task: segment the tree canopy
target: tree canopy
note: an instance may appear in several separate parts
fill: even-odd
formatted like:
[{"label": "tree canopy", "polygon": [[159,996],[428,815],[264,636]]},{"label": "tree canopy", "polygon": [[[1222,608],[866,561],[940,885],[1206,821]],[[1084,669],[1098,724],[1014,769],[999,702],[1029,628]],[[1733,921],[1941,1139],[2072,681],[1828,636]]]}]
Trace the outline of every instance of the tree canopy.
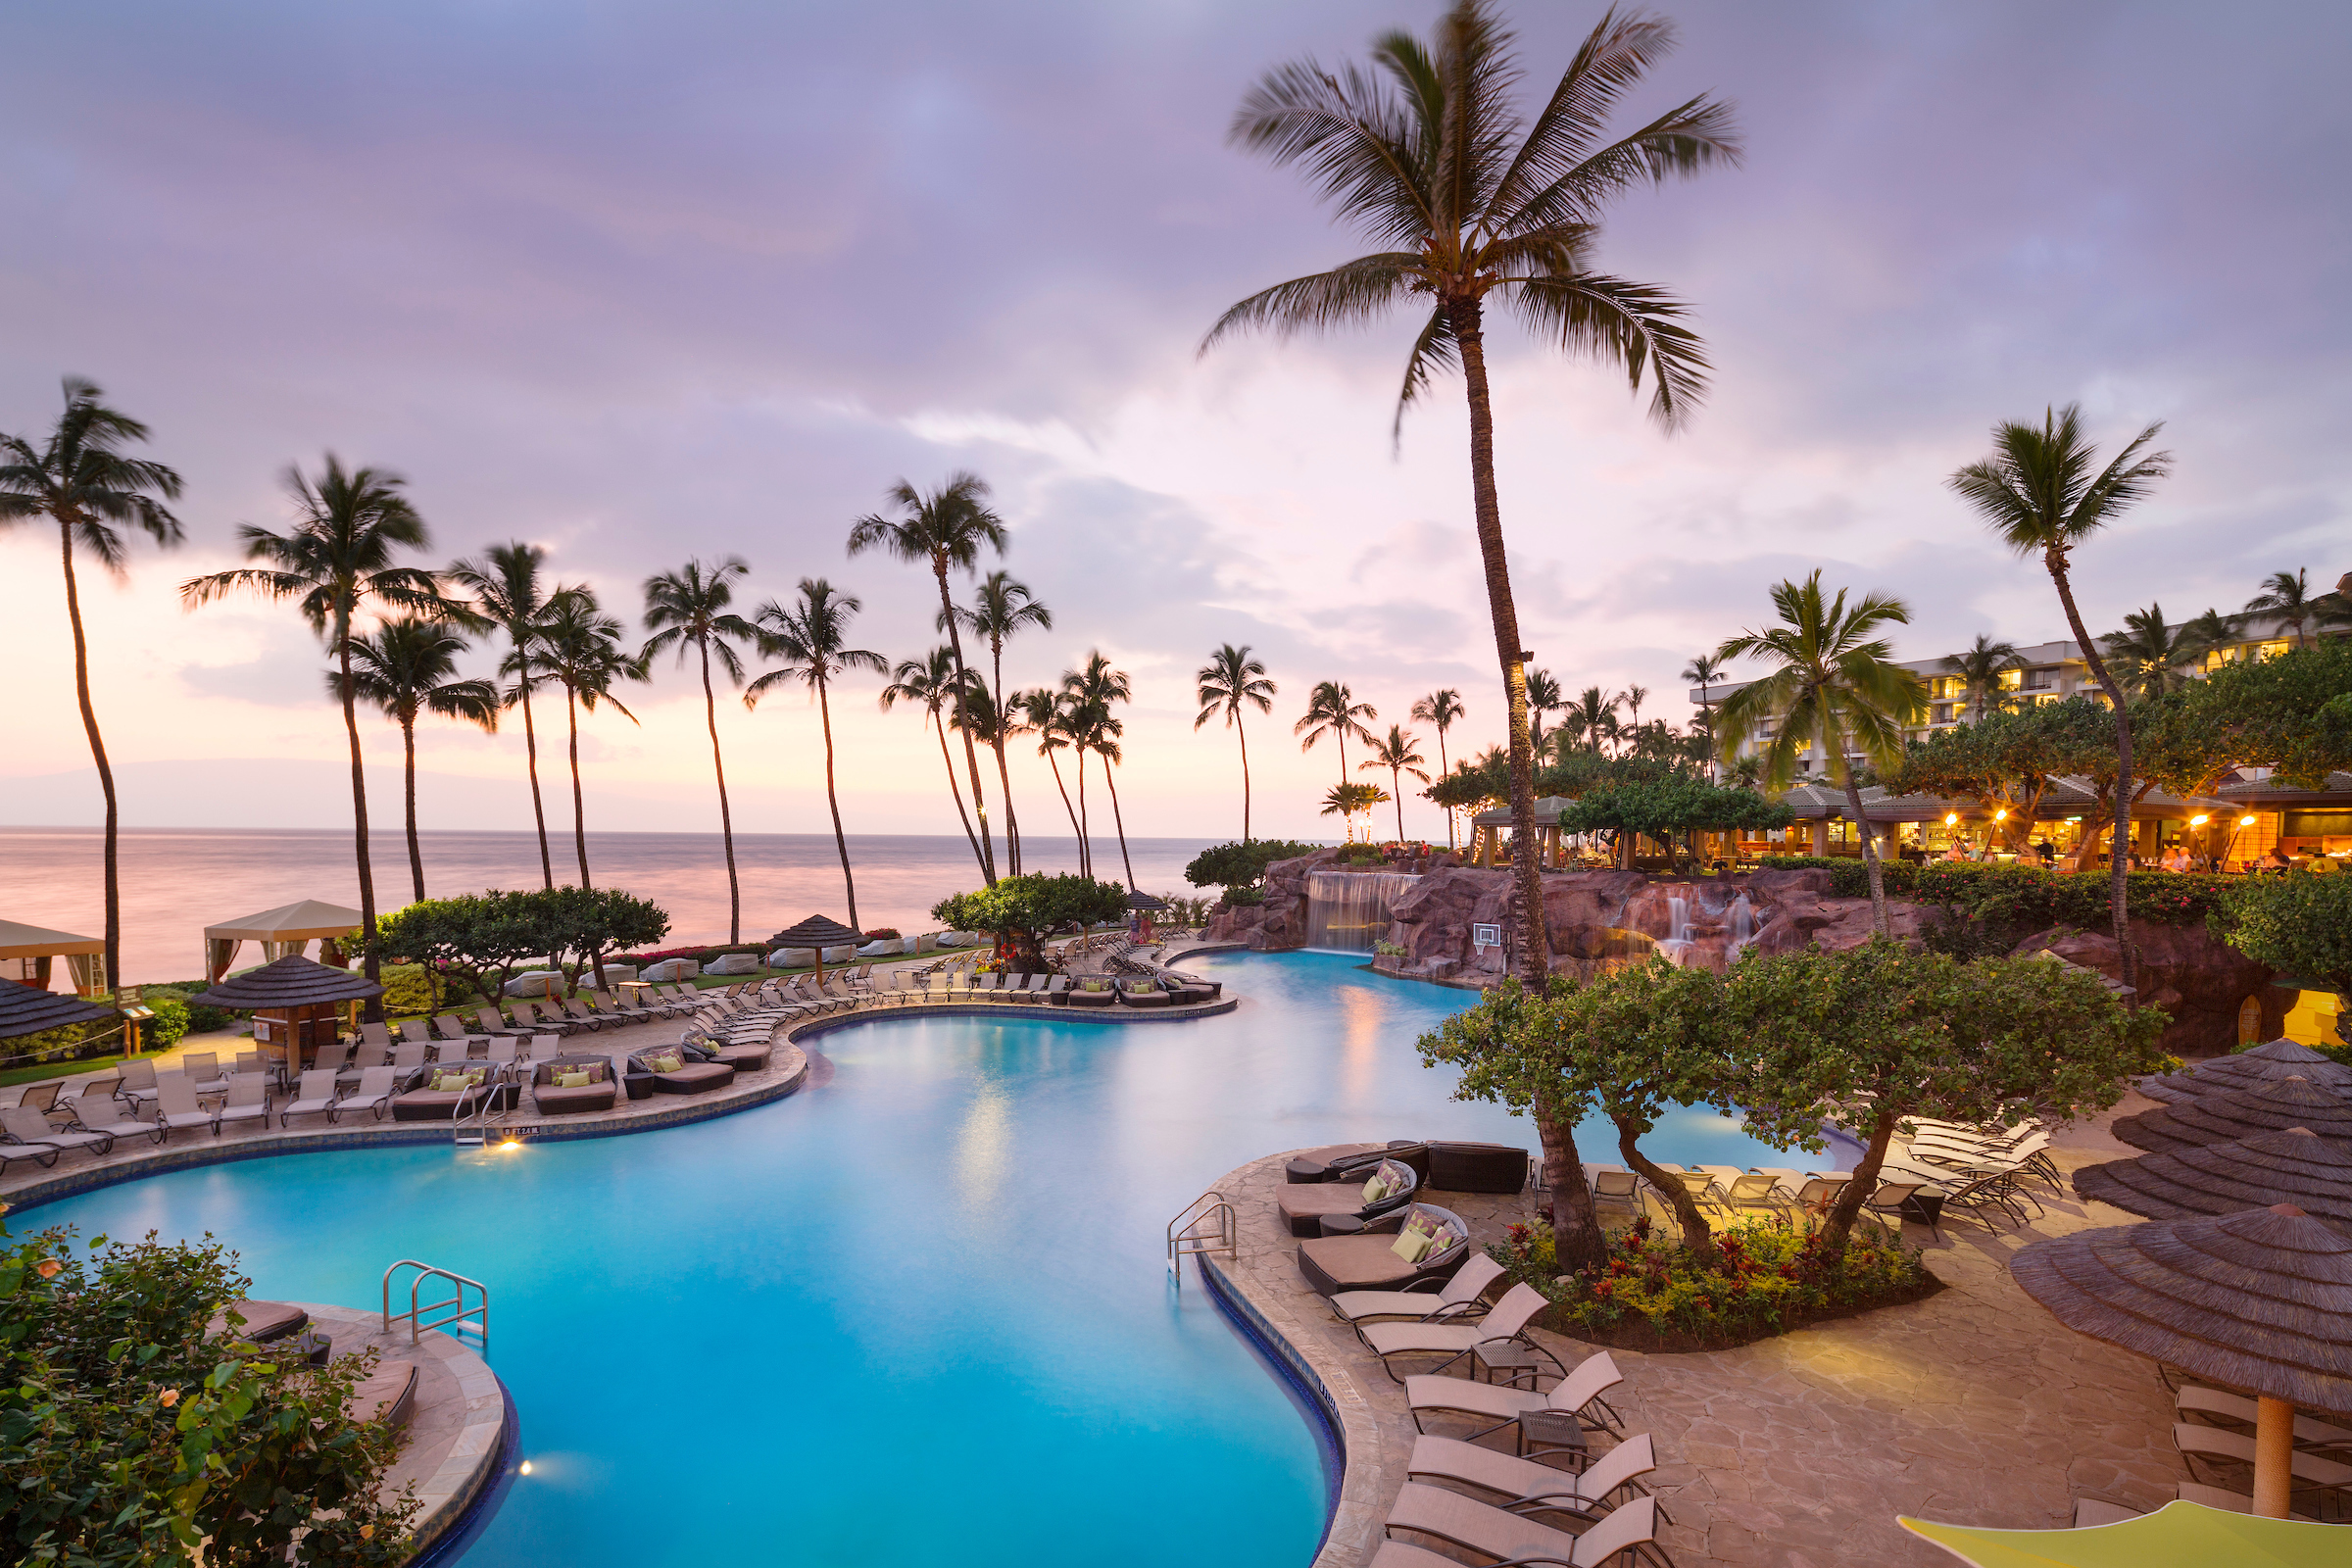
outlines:
[{"label": "tree canopy", "polygon": [[1215,845],[1198,854],[1185,869],[1186,880],[1196,887],[1249,888],[1260,883],[1271,863],[1315,853],[1321,846],[1297,841],[1250,840]]},{"label": "tree canopy", "polygon": [[1076,873],[1054,875],[1033,874],[1002,878],[985,889],[954,895],[933,906],[932,916],[953,930],[991,932],[999,936],[1003,952],[1018,972],[1033,972],[1044,966],[1039,947],[1042,934],[1124,918],[1127,908],[1127,889],[1119,883],[1099,881]]},{"label": "tree canopy", "polygon": [[[2340,998],[2352,997],[2352,877],[2297,872],[2284,875],[2243,878],[2234,885],[2209,923],[2231,945],[2286,976],[2332,988]],[[2352,1011],[2339,1013],[2338,1032],[2343,1041],[2330,1052],[2352,1062]]]},{"label": "tree canopy", "polygon": [[598,965],[603,954],[658,943],[669,928],[667,913],[650,902],[615,889],[582,890],[567,885],[551,890],[498,891],[419,902],[378,918],[379,948],[388,958],[460,974],[484,995],[495,995],[512,971],[525,960],[570,956],[584,965]]},{"label": "tree canopy", "polygon": [[1697,831],[1767,830],[1785,827],[1794,818],[1789,808],[1747,790],[1717,786],[1695,778],[1678,778],[1606,784],[1588,790],[1560,814],[1560,826],[1568,832],[1628,831],[1663,839],[1678,833]]}]

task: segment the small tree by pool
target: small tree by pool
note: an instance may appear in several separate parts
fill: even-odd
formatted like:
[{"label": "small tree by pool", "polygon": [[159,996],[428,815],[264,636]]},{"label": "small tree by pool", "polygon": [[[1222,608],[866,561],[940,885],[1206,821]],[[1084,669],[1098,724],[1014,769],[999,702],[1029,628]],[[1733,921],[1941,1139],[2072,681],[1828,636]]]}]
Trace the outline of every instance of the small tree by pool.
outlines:
[{"label": "small tree by pool", "polygon": [[1046,969],[1041,941],[1055,931],[1122,919],[1127,910],[1127,891],[1121,884],[1101,882],[1085,876],[1067,873],[1051,876],[1036,874],[1003,878],[986,889],[952,896],[933,906],[932,915],[953,930],[992,932],[1009,970],[1026,974]]}]

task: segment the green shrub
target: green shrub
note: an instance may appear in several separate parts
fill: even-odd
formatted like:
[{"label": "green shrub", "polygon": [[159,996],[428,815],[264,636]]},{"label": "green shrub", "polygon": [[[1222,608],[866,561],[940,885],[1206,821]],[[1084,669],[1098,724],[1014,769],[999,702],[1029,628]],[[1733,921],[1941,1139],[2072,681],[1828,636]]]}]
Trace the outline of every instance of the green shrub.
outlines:
[{"label": "green shrub", "polygon": [[141,1031],[143,1050],[162,1051],[174,1046],[190,1032],[191,1010],[186,1003],[174,994],[145,997],[145,1004],[152,1008],[155,1016],[146,1021]]},{"label": "green shrub", "polygon": [[383,987],[382,1009],[389,1016],[416,1016],[430,1014],[440,1009],[441,989],[435,985],[433,977],[422,965],[383,965],[378,976]]},{"label": "green shrub", "polygon": [[[1889,860],[1881,862],[1887,895],[1946,906],[1961,917],[1997,926],[2037,930],[2061,924],[2099,930],[2110,924],[2110,885],[2106,875],[2058,871],[2026,864]],[[2132,919],[2172,925],[2204,924],[2242,879],[2209,874],[2135,870],[2127,875],[2128,909]],[[1860,858],[1766,856],[1758,863],[1770,869],[1824,869],[1831,872],[1836,897],[1868,897],[1866,865]]]},{"label": "green shrub", "polygon": [[1187,865],[1185,879],[1197,887],[1217,886],[1231,889],[1260,884],[1269,865],[1275,861],[1299,858],[1316,852],[1323,847],[1302,842],[1253,839],[1244,842],[1230,842],[1205,849]]},{"label": "green shrub", "polygon": [[1263,887],[1228,887],[1224,893],[1222,902],[1225,906],[1259,906],[1264,903],[1265,893]]},{"label": "green shrub", "polygon": [[169,998],[179,1002],[187,1010],[186,1033],[209,1033],[231,1028],[238,1020],[238,1015],[226,1009],[193,1003],[187,999],[210,988],[204,981],[192,981],[141,987],[142,998],[148,1005],[157,1005],[160,998]]},{"label": "green shrub", "polygon": [[[2322,874],[2307,871],[2240,878],[2227,902],[2209,918],[2209,928],[2238,950],[2286,976],[2334,990],[2339,995],[2352,994],[2352,876],[2336,873]],[[2339,1045],[2319,1047],[2337,1059],[2352,1065],[2352,1010],[2338,1014]]]}]

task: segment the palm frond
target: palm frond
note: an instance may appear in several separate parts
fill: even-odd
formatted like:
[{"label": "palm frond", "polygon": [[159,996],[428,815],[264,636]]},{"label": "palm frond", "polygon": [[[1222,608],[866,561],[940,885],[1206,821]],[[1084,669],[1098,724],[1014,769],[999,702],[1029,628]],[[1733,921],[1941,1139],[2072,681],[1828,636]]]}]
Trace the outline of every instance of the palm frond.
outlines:
[{"label": "palm frond", "polygon": [[1422,259],[1413,253],[1396,252],[1359,257],[1330,270],[1285,281],[1230,306],[1204,337],[1197,351],[1203,355],[1224,338],[1250,330],[1271,330],[1286,338],[1304,328],[1320,330],[1368,322],[1396,304],[1411,287]]},{"label": "palm frond", "polygon": [[1357,65],[1334,76],[1309,58],[1275,69],[1248,93],[1229,129],[1229,140],[1264,154],[1280,167],[1302,164],[1345,220],[1392,241],[1411,243],[1435,223],[1435,213],[1414,116],[1383,90],[1378,80]]},{"label": "palm frond", "polygon": [[1595,273],[1582,273],[1569,278],[1532,277],[1514,281],[1502,291],[1507,305],[1539,334],[1550,338],[1565,351],[1625,368],[1632,390],[1639,392],[1646,373],[1652,385],[1649,416],[1664,429],[1675,430],[1692,414],[1706,392],[1709,368],[1701,339],[1678,321],[1688,308],[1658,287]]},{"label": "palm frond", "polygon": [[1446,313],[1442,308],[1434,310],[1412,346],[1398,395],[1392,430],[1393,445],[1400,448],[1402,420],[1408,409],[1425,395],[1437,372],[1459,368],[1459,343]]}]

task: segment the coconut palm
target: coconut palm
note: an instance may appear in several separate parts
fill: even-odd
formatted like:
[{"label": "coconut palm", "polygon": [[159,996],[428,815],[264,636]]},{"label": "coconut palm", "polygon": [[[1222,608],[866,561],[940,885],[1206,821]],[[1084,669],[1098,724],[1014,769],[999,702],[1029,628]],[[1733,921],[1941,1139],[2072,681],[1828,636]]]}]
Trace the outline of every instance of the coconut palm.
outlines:
[{"label": "coconut palm", "polygon": [[1646,688],[1637,685],[1632,685],[1619,695],[1618,701],[1626,707],[1628,714],[1624,732],[1625,739],[1637,742],[1642,730],[1639,715],[1640,710],[1649,694]]},{"label": "coconut palm", "polygon": [[[448,620],[406,615],[380,624],[373,635],[356,635],[351,642],[352,681],[357,698],[373,705],[399,725],[403,737],[405,827],[415,901],[424,901],[426,892],[417,826],[416,767],[416,723],[424,712],[470,721],[491,732],[496,732],[501,692],[493,681],[457,675],[457,656],[467,650],[467,639]],[[330,695],[340,696],[340,675],[330,670],[326,677]]]},{"label": "coconut palm", "polygon": [[1222,712],[1227,726],[1235,728],[1240,745],[1244,791],[1244,843],[1250,841],[1250,786],[1243,710],[1252,706],[1262,713],[1269,712],[1278,688],[1266,675],[1265,665],[1251,655],[1250,646],[1221,645],[1196,674],[1199,709],[1195,723],[1196,731]]},{"label": "coconut palm", "polygon": [[[1046,606],[1035,601],[1032,591],[1001,569],[988,574],[976,587],[972,608],[956,608],[947,618],[955,619],[988,643],[992,661],[991,691],[1004,698],[1002,658],[1004,642],[1025,626],[1052,629],[1052,614]],[[1009,788],[1009,775],[1004,743],[1011,726],[1010,700],[997,701],[990,718],[1004,808],[1008,873],[1021,875],[1022,863],[1018,825]],[[940,630],[951,629],[943,620]]]},{"label": "coconut palm", "polygon": [[2137,687],[2142,698],[2154,698],[2176,688],[2186,679],[2181,667],[2194,661],[2200,650],[2200,640],[2191,625],[2171,626],[2157,603],[2144,610],[2125,614],[2126,630],[2101,636],[2108,658],[2127,683]]},{"label": "coconut palm", "polygon": [[1547,670],[1538,668],[1530,671],[1527,678],[1531,748],[1536,756],[1543,756],[1543,723],[1544,714],[1562,709],[1565,705],[1562,690],[1556,678]]},{"label": "coconut palm", "polygon": [[593,888],[585,843],[584,801],[578,752],[579,713],[607,703],[634,725],[638,718],[612,692],[617,682],[649,680],[651,667],[644,656],[627,654],[620,640],[623,622],[602,612],[593,592],[581,586],[552,595],[536,625],[533,661],[537,673],[564,688],[568,757],[574,806],[576,851],[583,891]]},{"label": "coconut palm", "polygon": [[1972,722],[1983,722],[1988,702],[1997,706],[2001,675],[2006,671],[2019,666],[2022,661],[2016,645],[1978,633],[1969,651],[1941,659],[1941,668],[1960,677],[1970,706]]},{"label": "coconut palm", "polygon": [[[890,666],[879,653],[846,647],[849,622],[862,608],[859,598],[839,592],[824,578],[803,578],[798,585],[798,599],[789,607],[771,599],[760,606],[753,616],[761,656],[782,662],[751,681],[744,693],[745,707],[751,710],[767,691],[788,682],[799,682],[814,696],[820,710],[828,804],[845,880],[845,893],[851,928],[859,930],[852,867],[839,809],[835,778],[835,750],[829,719],[829,684],[841,674],[860,669],[887,674]],[[886,692],[883,707],[889,707],[892,699]]]},{"label": "coconut palm", "polygon": [[1058,768],[1058,754],[1073,747],[1068,722],[1068,706],[1062,694],[1054,688],[1040,688],[1017,693],[1012,703],[1019,715],[1015,732],[1038,735],[1038,754],[1048,760],[1079,846],[1079,869],[1082,874],[1092,875],[1081,818]]},{"label": "coconut palm", "polygon": [[1295,723],[1294,733],[1301,737],[1301,752],[1311,750],[1326,734],[1335,739],[1339,752],[1342,785],[1348,783],[1345,752],[1346,740],[1351,735],[1368,745],[1374,739],[1366,721],[1378,718],[1377,711],[1370,704],[1354,702],[1350,689],[1342,682],[1322,681],[1313,686],[1305,713]]},{"label": "coconut palm", "polygon": [[[1092,750],[1102,759],[1105,784],[1110,796],[1127,887],[1131,893],[1136,890],[1115,785],[1114,767],[1123,758],[1116,739],[1123,734],[1123,722],[1112,712],[1112,705],[1131,701],[1131,684],[1127,673],[1112,668],[1100,650],[1092,651],[1084,667],[1063,675],[1063,688],[1068,697],[1073,735],[1082,752]],[[1081,804],[1083,811],[1083,774],[1081,770]]]},{"label": "coconut palm", "polygon": [[693,558],[681,568],[653,575],[644,581],[644,624],[652,634],[640,655],[649,663],[662,652],[674,649],[681,664],[691,651],[698,656],[721,812],[722,846],[730,892],[730,947],[741,941],[740,889],[732,846],[731,815],[717,727],[711,668],[714,660],[733,686],[741,686],[745,672],[734,643],[757,643],[760,632],[731,610],[733,582],[747,575],[750,567],[741,558],[730,556],[711,565]]},{"label": "coconut palm", "polygon": [[2126,880],[2130,859],[2132,760],[2131,727],[2124,691],[2093,645],[2075,601],[2071,579],[2071,554],[2145,496],[2171,469],[2171,454],[2146,451],[2163,426],[2151,422],[2102,468],[2082,430],[2079,405],[2048,411],[2041,426],[2007,420],[1993,427],[1994,453],[1956,471],[1946,482],[1975,509],[1993,533],[2021,557],[2039,557],[2055,586],[2074,640],[2115,713],[2118,748],[2110,903],[2124,983],[2136,987],[2136,955],[2130,939]]},{"label": "coconut palm", "polygon": [[[948,580],[951,567],[972,573],[985,547],[1003,555],[1007,535],[1004,522],[986,504],[991,490],[976,474],[958,471],[927,496],[902,478],[888,493],[888,498],[905,515],[895,518],[873,514],[857,520],[848,538],[848,553],[854,557],[871,548],[881,548],[903,561],[929,564],[934,573],[940,597],[940,611],[959,684],[966,678],[967,668]],[[968,730],[962,738],[977,827],[976,842],[984,880],[992,887],[997,881],[993,844],[973,741]]]},{"label": "coconut palm", "polygon": [[1898,598],[1869,593],[1848,608],[1845,589],[1825,601],[1818,568],[1802,584],[1786,580],[1771,590],[1780,624],[1743,632],[1724,642],[1716,656],[1726,662],[1749,658],[1772,661],[1777,668],[1729,696],[1719,711],[1719,744],[1727,758],[1771,718],[1780,720],[1762,755],[1763,775],[1771,788],[1784,789],[1792,781],[1798,760],[1810,746],[1819,745],[1861,835],[1876,932],[1886,937],[1890,930],[1876,837],[1869,828],[1849,754],[1858,752],[1881,769],[1891,769],[1904,755],[1904,728],[1924,710],[1923,690],[1916,676],[1892,662],[1892,646],[1875,633],[1885,626],[1908,623],[1908,610]]},{"label": "coconut palm", "polygon": [[[379,972],[375,935],[376,910],[352,649],[358,614],[374,604],[442,615],[452,612],[431,570],[394,564],[400,551],[429,548],[428,528],[403,491],[404,480],[389,471],[364,466],[347,470],[331,452],[315,481],[293,466],[284,476],[298,513],[297,524],[282,535],[250,523],[238,527],[246,558],[270,564],[196,577],[181,584],[183,602],[194,608],[242,589],[274,601],[291,599],[334,659],[351,762],[356,858],[361,899],[364,970],[372,981]],[[380,1016],[380,1002],[369,1001],[368,1009]]]},{"label": "coconut palm", "polygon": [[953,651],[945,645],[932,649],[924,659],[902,661],[892,673],[893,678],[881,691],[878,705],[887,712],[902,699],[922,708],[928,726],[937,729],[943,762],[958,815],[977,858],[980,853],[978,840],[962,799],[947,742],[951,706],[963,684],[956,674]]},{"label": "coconut palm", "polygon": [[1417,752],[1417,737],[1392,723],[1386,736],[1373,741],[1374,756],[1358,764],[1358,770],[1384,769],[1392,773],[1392,789],[1396,808],[1398,841],[1403,842],[1404,833],[1401,815],[1401,776],[1408,772],[1426,785],[1431,777],[1423,768],[1427,759]]},{"label": "coconut palm", "polygon": [[[534,661],[538,625],[550,596],[542,587],[540,574],[547,554],[541,547],[516,541],[454,563],[442,574],[446,582],[471,596],[466,608],[470,621],[494,626],[506,635],[509,645],[498,673],[514,681],[502,695],[503,706],[520,708],[525,727],[526,762],[545,887],[553,889],[552,859],[537,766],[536,736],[530,694],[537,683]],[[561,584],[554,592],[571,591]]]},{"label": "coconut palm", "polygon": [[1567,710],[1569,728],[1587,737],[1588,749],[1594,755],[1600,754],[1603,738],[1614,731],[1616,699],[1608,698],[1601,687],[1593,686],[1585,689]]},{"label": "coconut palm", "polygon": [[1713,706],[1710,699],[1711,686],[1721,683],[1725,665],[1711,653],[1703,651],[1691,658],[1678,677],[1686,683],[1697,685],[1700,691],[1699,710],[1699,722],[1711,756],[1713,735]]},{"label": "coconut palm", "polygon": [[122,523],[146,534],[162,547],[181,542],[180,523],[162,503],[178,497],[182,483],[176,471],[160,463],[126,456],[122,447],[148,439],[148,426],[103,404],[101,388],[76,376],[63,380],[65,411],[37,449],[26,437],[0,435],[0,527],[44,516],[59,526],[63,579],[74,649],[77,704],[106,806],[103,859],[104,934],[103,980],[110,993],[119,985],[120,903],[118,872],[119,806],[114,778],[90,693],[87,645],[79,610],[74,556],[77,543],[120,579],[127,557]]},{"label": "coconut palm", "polygon": [[1356,815],[1367,813],[1378,805],[1387,803],[1390,796],[1376,786],[1357,782],[1334,786],[1323,798],[1319,813],[1326,816],[1339,815],[1344,818],[1344,834],[1347,841],[1353,843],[1353,820]]},{"label": "coconut palm", "polygon": [[[1440,777],[1449,776],[1450,768],[1446,759],[1446,734],[1465,712],[1457,688],[1443,688],[1415,701],[1408,715],[1416,721],[1431,724],[1436,732],[1441,753]],[[1445,810],[1449,851],[1455,847],[1454,811],[1449,808]]]},{"label": "coconut palm", "polygon": [[2236,641],[2237,633],[2229,620],[2216,608],[2210,607],[2181,627],[2181,636],[2192,662],[2201,662]]},{"label": "coconut palm", "polygon": [[[1210,331],[1201,349],[1249,328],[1290,332],[1365,323],[1401,305],[1427,311],[1401,377],[1396,421],[1441,372],[1459,368],[1467,390],[1474,515],[1506,704],[1514,833],[1534,842],[1534,753],[1527,710],[1526,655],[1509,578],[1494,473],[1493,414],[1483,331],[1489,303],[1505,307],[1557,348],[1623,368],[1636,388],[1651,384],[1650,416],[1668,428],[1682,422],[1704,389],[1706,367],[1700,340],[1682,323],[1685,308],[1661,289],[1591,270],[1603,207],[1614,196],[1740,157],[1729,108],[1704,96],[1684,103],[1613,142],[1604,139],[1608,120],[1675,40],[1667,22],[1606,14],[1527,123],[1511,103],[1523,73],[1489,0],[1455,0],[1428,43],[1396,30],[1375,39],[1372,68],[1350,65],[1336,73],[1305,59],[1270,72],[1247,97],[1231,127],[1232,138],[1283,165],[1298,165],[1379,248],[1327,271],[1281,283],[1233,305]],[[1519,856],[1514,862],[1524,925],[1519,963],[1530,984],[1548,973],[1537,858]],[[1571,1181],[1577,1226],[1563,1264],[1582,1259],[1598,1237]],[[1546,1157],[1566,1158],[1566,1145],[1552,1141]]]},{"label": "coconut palm", "polygon": [[2247,612],[2274,613],[2288,627],[2298,648],[2305,644],[2305,625],[2316,618],[2326,622],[2332,619],[2309,593],[2307,568],[2298,567],[2292,571],[2280,570],[2264,579],[2259,592],[2244,607]]}]

